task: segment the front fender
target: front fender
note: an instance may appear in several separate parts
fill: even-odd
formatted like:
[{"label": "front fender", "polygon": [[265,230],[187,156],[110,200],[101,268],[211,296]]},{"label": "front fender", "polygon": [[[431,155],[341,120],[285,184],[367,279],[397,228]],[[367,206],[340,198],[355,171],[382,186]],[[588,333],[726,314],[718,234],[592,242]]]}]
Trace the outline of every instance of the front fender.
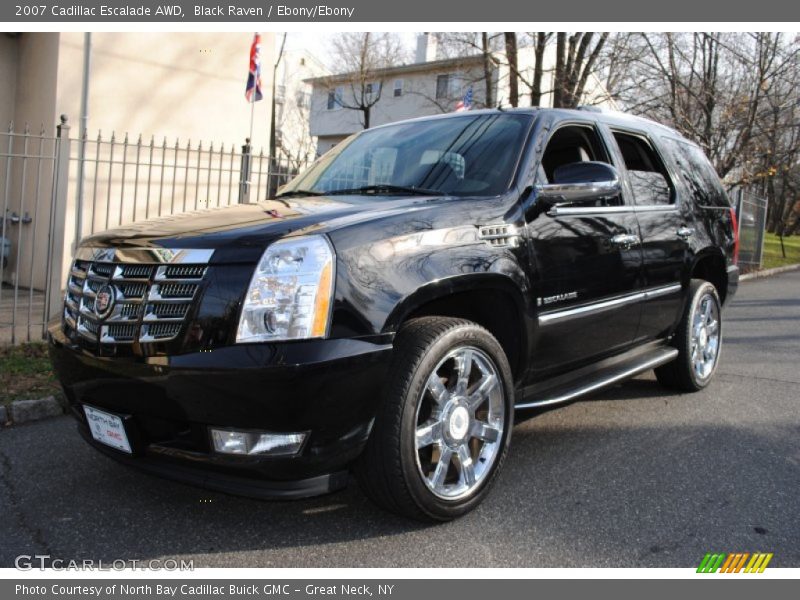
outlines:
[{"label": "front fender", "polygon": [[459,225],[447,227],[422,228],[376,239],[367,239],[358,244],[356,234],[333,239],[337,252],[337,276],[332,329],[332,336],[380,335],[396,331],[400,324],[421,305],[448,295],[476,289],[496,289],[509,292],[522,311],[527,310],[527,300],[530,296],[528,278],[523,267],[528,261],[525,244],[497,246],[480,237],[478,226]]}]

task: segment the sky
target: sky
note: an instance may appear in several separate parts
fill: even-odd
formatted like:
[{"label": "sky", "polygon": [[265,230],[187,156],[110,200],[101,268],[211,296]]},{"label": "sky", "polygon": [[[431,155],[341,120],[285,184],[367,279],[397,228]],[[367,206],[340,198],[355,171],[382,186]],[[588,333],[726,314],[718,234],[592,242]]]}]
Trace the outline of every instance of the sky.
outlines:
[{"label": "sky", "polygon": [[[330,42],[339,32],[323,33],[314,30],[313,32],[289,32],[287,38],[286,47],[293,50],[300,49],[306,49],[327,66],[332,67],[329,62],[330,52]],[[415,32],[396,32],[400,37],[409,50],[414,50],[416,43],[416,38],[418,34]],[[275,37],[276,49],[280,47],[282,35],[277,33]]]}]

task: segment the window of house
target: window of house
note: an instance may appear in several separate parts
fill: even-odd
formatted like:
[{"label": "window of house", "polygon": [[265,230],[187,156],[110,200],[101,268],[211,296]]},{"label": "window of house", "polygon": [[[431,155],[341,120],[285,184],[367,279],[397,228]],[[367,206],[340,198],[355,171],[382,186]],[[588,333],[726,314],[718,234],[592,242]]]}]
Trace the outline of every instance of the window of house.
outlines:
[{"label": "window of house", "polygon": [[393,96],[398,97],[402,96],[403,92],[403,88],[404,82],[402,79],[395,79],[393,86]]},{"label": "window of house", "polygon": [[437,100],[449,98],[451,74],[437,75],[436,88],[436,93],[435,97]]},{"label": "window of house", "polygon": [[327,110],[333,110],[341,107],[342,105],[343,87],[337,87],[328,91],[327,104]]},{"label": "window of house", "polygon": [[296,93],[296,103],[298,107],[306,109],[310,107],[310,94],[302,90],[298,90]]},{"label": "window of house", "polygon": [[614,132],[614,138],[619,148],[623,158],[632,190],[634,203],[639,206],[668,205],[675,203],[675,194],[666,169],[661,159],[649,141],[643,136],[618,132]]},{"label": "window of house", "polygon": [[381,86],[380,82],[369,82],[365,84],[365,95],[372,96],[378,94],[380,91],[380,86]]}]

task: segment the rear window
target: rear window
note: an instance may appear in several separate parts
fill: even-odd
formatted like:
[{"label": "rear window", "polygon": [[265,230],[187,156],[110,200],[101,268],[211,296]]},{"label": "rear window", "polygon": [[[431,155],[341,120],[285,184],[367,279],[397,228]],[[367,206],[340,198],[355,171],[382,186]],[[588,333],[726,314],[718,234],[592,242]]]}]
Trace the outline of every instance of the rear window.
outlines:
[{"label": "rear window", "polygon": [[730,202],[715,170],[701,149],[695,145],[687,142],[671,138],[662,138],[665,143],[672,153],[680,174],[688,190],[692,195],[696,203],[702,206],[723,207],[730,207]]}]

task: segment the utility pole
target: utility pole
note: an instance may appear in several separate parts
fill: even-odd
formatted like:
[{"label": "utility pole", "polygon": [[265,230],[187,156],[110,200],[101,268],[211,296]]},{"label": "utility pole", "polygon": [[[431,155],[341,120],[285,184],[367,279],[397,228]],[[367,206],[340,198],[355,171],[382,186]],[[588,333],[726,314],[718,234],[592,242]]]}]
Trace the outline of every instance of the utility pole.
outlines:
[{"label": "utility pole", "polygon": [[[268,197],[272,199],[277,191],[277,171],[278,163],[276,155],[277,150],[276,137],[276,87],[277,73],[284,51],[286,41],[287,33],[284,32],[279,52],[276,60],[273,66],[271,106],[271,114],[269,144],[269,158]],[[286,97],[282,100],[286,103]]]}]

